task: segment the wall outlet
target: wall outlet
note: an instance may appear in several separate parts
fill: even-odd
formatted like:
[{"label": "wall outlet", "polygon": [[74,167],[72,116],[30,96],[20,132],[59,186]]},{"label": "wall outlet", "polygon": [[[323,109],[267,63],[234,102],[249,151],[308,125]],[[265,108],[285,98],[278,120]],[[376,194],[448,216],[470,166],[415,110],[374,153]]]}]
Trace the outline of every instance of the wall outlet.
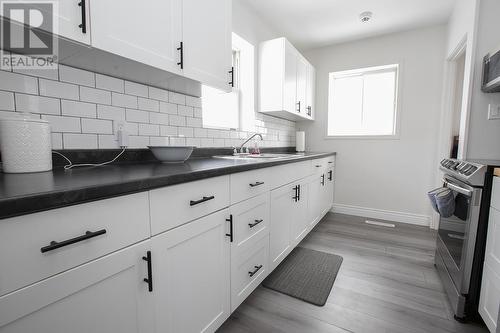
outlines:
[{"label": "wall outlet", "polygon": [[500,104],[489,104],[488,109],[488,120],[500,119]]}]

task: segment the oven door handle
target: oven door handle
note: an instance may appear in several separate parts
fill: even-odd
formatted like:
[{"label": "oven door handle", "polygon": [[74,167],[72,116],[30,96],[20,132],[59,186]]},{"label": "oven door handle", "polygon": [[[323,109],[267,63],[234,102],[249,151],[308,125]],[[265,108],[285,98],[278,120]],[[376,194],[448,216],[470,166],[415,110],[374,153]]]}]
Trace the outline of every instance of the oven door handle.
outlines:
[{"label": "oven door handle", "polygon": [[452,190],[467,196],[468,197],[472,197],[473,192],[471,190],[467,189],[464,188],[449,182],[445,179],[443,179],[444,186],[447,187]]}]

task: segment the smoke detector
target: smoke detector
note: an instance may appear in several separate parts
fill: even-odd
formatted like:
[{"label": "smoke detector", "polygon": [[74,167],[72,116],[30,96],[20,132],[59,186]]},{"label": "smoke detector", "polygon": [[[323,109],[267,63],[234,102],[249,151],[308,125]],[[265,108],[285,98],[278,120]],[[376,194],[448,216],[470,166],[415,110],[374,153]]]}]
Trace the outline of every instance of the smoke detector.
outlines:
[{"label": "smoke detector", "polygon": [[373,13],[369,11],[365,11],[359,15],[361,22],[366,23],[370,21],[373,15]]}]

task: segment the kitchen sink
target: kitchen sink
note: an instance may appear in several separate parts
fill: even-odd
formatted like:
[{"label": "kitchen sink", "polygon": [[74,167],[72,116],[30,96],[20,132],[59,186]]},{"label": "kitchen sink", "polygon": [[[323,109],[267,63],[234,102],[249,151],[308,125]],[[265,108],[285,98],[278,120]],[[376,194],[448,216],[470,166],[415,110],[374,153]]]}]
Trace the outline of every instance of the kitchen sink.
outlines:
[{"label": "kitchen sink", "polygon": [[215,158],[225,159],[240,160],[259,160],[276,159],[293,157],[302,156],[299,154],[278,154],[268,153],[264,153],[262,154],[246,154],[230,155],[226,155],[212,156]]}]

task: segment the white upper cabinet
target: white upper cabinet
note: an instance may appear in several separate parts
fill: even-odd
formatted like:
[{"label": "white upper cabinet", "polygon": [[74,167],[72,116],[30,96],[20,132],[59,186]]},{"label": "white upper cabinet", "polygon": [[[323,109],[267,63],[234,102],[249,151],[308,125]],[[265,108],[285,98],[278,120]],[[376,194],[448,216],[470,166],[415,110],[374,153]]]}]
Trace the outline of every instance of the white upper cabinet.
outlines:
[{"label": "white upper cabinet", "polygon": [[183,0],[182,20],[183,22],[182,32],[183,40],[183,58],[184,75],[189,78],[228,92],[231,88],[230,83],[230,73],[232,61],[231,29],[232,5],[231,0]]},{"label": "white upper cabinet", "polygon": [[260,43],[259,54],[260,104],[259,112],[268,113],[278,117],[293,120],[311,120],[312,118],[308,111],[310,106],[312,111],[314,92],[314,68],[293,46],[286,38],[278,38]]},{"label": "white upper cabinet", "polygon": [[[53,15],[53,17],[57,22],[57,31],[55,31],[57,35],[85,44],[90,44],[90,28],[89,5],[89,0],[57,0],[53,2],[53,7],[49,8],[44,2],[38,6],[32,3],[29,4],[31,8],[36,7],[44,14]],[[21,3],[26,3],[26,1],[18,0],[12,0]],[[52,33],[54,31],[48,31]]]},{"label": "white upper cabinet", "polygon": [[92,32],[92,46],[136,61],[174,73],[181,73],[181,66],[177,64],[180,60],[180,50],[177,50],[182,39],[182,0],[156,0],[148,1],[146,6],[144,2],[137,1],[97,0],[92,2],[91,6]]},{"label": "white upper cabinet", "polygon": [[307,66],[306,87],[305,110],[306,115],[310,117],[312,119],[314,119],[315,105],[314,101],[315,97],[315,84],[316,74],[315,69],[312,65],[308,63]]}]

